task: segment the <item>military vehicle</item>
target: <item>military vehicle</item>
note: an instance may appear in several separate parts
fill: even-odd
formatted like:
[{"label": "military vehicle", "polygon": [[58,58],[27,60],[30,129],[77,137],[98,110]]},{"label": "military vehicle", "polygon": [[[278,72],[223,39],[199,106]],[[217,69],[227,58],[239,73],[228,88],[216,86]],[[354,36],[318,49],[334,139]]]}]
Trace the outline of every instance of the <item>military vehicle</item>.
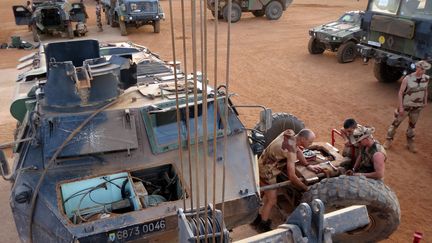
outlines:
[{"label": "military vehicle", "polygon": [[107,23],[113,27],[120,27],[120,31],[122,36],[127,36],[127,27],[135,27],[137,28],[144,25],[152,25],[154,33],[160,33],[160,21],[164,20],[165,16],[163,11],[160,5],[159,0],[101,0],[104,10]]},{"label": "military vehicle", "polygon": [[[294,116],[284,113],[271,114],[271,110],[264,108],[260,121],[254,129],[246,129],[239,119],[238,112],[243,106],[225,102],[226,96],[223,86],[213,89],[204,85],[200,74],[186,75],[179,70],[177,65],[168,65],[148,49],[118,45],[100,46],[94,39],[46,44],[43,48],[46,62],[46,77],[18,83],[16,99],[11,106],[11,114],[18,120],[15,141],[8,144],[13,146],[13,166],[11,171],[3,149],[0,154],[2,177],[12,182],[10,203],[20,239],[25,242],[119,242],[142,239],[175,241],[192,232],[203,234],[205,222],[210,223],[219,236],[228,234],[227,230],[250,222],[256,217],[260,204],[260,190],[270,189],[258,186],[258,169],[256,157],[281,131],[290,128],[298,132],[305,125]],[[396,229],[400,219],[399,203],[393,192],[381,182],[360,177],[343,176],[338,168],[347,160],[341,157],[333,146],[324,143],[315,145],[316,162],[328,171],[327,175],[310,174],[303,166],[297,166],[298,173],[312,186],[310,191],[304,194],[302,201],[310,203],[319,196],[329,211],[356,204],[366,205],[370,220],[359,220],[355,225],[367,226],[357,231],[337,230],[335,237],[348,241],[362,239],[374,241],[387,237]],[[221,177],[213,177],[222,173],[226,167],[226,182],[223,219],[218,213],[216,222],[208,218],[194,220],[195,210],[179,210],[193,203],[193,195],[204,194],[203,178],[217,178],[216,191],[222,191]],[[299,203],[287,181],[270,186],[281,189],[285,198],[290,200],[290,213]],[[315,229],[321,229],[316,235],[330,235],[329,228],[323,233],[323,206],[315,206],[314,222],[321,222]],[[312,220],[303,205],[298,213],[293,213],[292,217]],[[204,161],[214,161],[215,170],[203,168]],[[220,209],[223,199],[216,196],[214,207]],[[207,196],[211,198],[212,193],[209,189]],[[179,84],[175,85],[175,73]],[[195,89],[192,79],[197,82]],[[208,114],[206,123],[204,113]]]},{"label": "military vehicle", "polygon": [[[415,62],[421,59],[431,62],[432,58],[432,35],[429,26],[432,22],[431,11],[432,5],[432,1],[426,0],[410,0],[406,1],[398,0],[387,1],[369,0],[368,4],[361,27],[365,32],[358,47],[359,51],[365,62],[374,59],[374,74],[377,80],[381,82],[394,82],[398,80],[405,74],[415,70]],[[429,87],[429,92],[432,92],[432,83]]]},{"label": "military vehicle", "polygon": [[31,27],[33,38],[36,42],[40,40],[40,34],[49,34],[53,35],[66,33],[69,38],[74,38],[75,35],[79,36],[84,35],[88,31],[85,24],[86,20],[86,14],[84,5],[81,3],[70,3],[66,0],[57,0],[53,1],[49,0],[34,0],[33,2],[32,11],[21,5],[16,5],[12,7],[14,13],[16,25],[27,25]]},{"label": "military vehicle", "polygon": [[[176,103],[173,84],[175,67],[166,64],[150,51],[143,52],[140,65],[133,65],[126,54],[122,56],[114,55],[118,49],[108,47],[101,51],[98,42],[93,40],[47,43],[44,49],[47,71],[46,80],[22,82],[18,94],[22,101],[20,106],[10,110],[14,117],[20,117],[14,145],[14,164],[9,174],[7,161],[2,158],[2,175],[12,182],[11,205],[18,233],[23,242],[91,242],[105,242],[166,237],[177,230],[177,209],[183,206],[183,199],[189,206],[192,194],[197,195],[195,185],[201,181],[181,165],[189,160],[187,153],[179,158],[178,147],[189,143],[198,146],[201,152],[207,142],[203,142],[202,114],[204,97],[208,97],[207,108],[208,114],[213,114],[217,102],[216,137],[217,143],[210,142],[206,153],[191,154],[190,160],[194,169],[199,166],[194,161],[217,159],[215,167],[220,176],[224,159],[227,171],[226,182],[230,187],[225,190],[225,205],[224,220],[228,229],[251,222],[259,209],[259,194],[254,174],[251,151],[247,141],[247,131],[237,117],[234,107],[224,108],[224,96],[215,98],[215,90],[210,89],[205,93],[199,88],[197,105],[199,125],[198,139],[187,136],[186,129],[195,127],[194,116],[194,101],[185,98],[186,93],[192,96],[190,80],[201,76],[186,75],[177,71],[178,81],[183,83],[179,111],[182,117],[180,131],[182,142],[178,142],[178,128],[176,118]],[[224,129],[228,131],[227,138],[228,145],[226,158],[223,149]],[[208,120],[209,134],[213,134],[213,121]],[[200,174],[212,176],[200,166]],[[221,199],[217,197],[215,206],[220,207]],[[228,118],[227,123],[221,120],[226,114]],[[216,190],[221,191],[219,182]],[[101,56],[101,52],[111,57]]]},{"label": "military vehicle", "polygon": [[[251,12],[256,17],[261,17],[265,15],[267,19],[272,20],[276,20],[280,18],[284,12],[292,2],[292,0],[266,0],[262,1],[252,0],[240,0],[238,1],[232,1],[231,20],[232,23],[235,23],[239,21],[243,12]],[[218,18],[228,21],[229,11],[228,5],[228,1],[224,0],[220,0],[218,6]],[[216,13],[215,0],[207,0],[207,7],[212,13],[214,17]]]},{"label": "military vehicle", "polygon": [[310,39],[308,45],[308,50],[310,54],[321,54],[326,50],[337,52],[337,59],[339,63],[345,63],[354,61],[354,60],[357,55],[357,50],[356,45],[359,41],[363,31],[360,28],[360,23],[364,12],[360,11],[350,11],[343,14],[338,20],[315,27],[309,30]]}]

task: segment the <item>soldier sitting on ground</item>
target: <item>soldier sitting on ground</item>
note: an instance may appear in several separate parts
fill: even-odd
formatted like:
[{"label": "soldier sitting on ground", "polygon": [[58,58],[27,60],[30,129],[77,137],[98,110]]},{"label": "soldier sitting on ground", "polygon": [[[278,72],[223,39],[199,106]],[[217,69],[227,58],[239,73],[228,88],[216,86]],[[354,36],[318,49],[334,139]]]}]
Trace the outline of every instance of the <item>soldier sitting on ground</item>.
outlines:
[{"label": "soldier sitting on ground", "polygon": [[363,126],[354,130],[353,135],[357,142],[361,147],[361,151],[352,170],[347,171],[348,175],[360,176],[364,176],[368,178],[380,180],[384,178],[385,166],[386,156],[387,158],[386,152],[382,145],[376,140],[374,139],[372,135],[375,129],[372,127]]},{"label": "soldier sitting on ground", "polygon": [[[316,165],[311,165],[306,161],[301,148],[308,148],[313,142],[315,138],[315,134],[310,129],[302,129],[296,136],[293,130],[289,129],[282,133],[271,142],[261,155],[258,162],[259,167],[260,183],[263,186],[277,183],[276,179],[279,174],[286,171],[289,179],[295,187],[304,191],[308,190],[308,188],[297,176],[295,172],[295,164],[297,160],[308,169],[316,173],[320,172],[321,168]],[[271,230],[271,222],[269,218],[272,207],[277,203],[277,189],[265,191],[263,199],[264,204],[262,208],[261,212],[252,224],[252,225],[257,227],[257,231],[264,232]]]}]

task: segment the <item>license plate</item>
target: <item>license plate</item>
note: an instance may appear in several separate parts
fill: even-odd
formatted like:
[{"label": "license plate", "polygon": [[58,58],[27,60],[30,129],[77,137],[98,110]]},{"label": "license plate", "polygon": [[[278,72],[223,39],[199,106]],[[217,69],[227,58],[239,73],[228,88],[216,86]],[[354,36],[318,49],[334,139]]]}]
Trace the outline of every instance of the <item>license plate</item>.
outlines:
[{"label": "license plate", "polygon": [[166,223],[165,219],[160,219],[158,220],[152,221],[141,224],[130,226],[120,229],[113,231],[108,232],[107,234],[107,238],[108,242],[123,242],[138,239],[145,235],[165,230],[166,228]]}]

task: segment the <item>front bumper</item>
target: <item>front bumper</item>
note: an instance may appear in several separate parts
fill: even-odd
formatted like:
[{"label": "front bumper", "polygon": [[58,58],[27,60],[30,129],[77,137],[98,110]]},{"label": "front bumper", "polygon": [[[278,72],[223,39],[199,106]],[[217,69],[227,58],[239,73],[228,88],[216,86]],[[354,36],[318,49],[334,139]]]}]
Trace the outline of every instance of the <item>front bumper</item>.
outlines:
[{"label": "front bumper", "polygon": [[141,22],[145,23],[157,21],[165,19],[164,18],[164,14],[159,13],[159,14],[140,15],[127,15],[123,16],[125,22],[128,23],[132,23]]},{"label": "front bumper", "polygon": [[409,56],[406,56],[379,49],[378,48],[363,44],[357,44],[357,50],[363,59],[364,62],[368,62],[370,59],[374,59],[378,62],[384,62],[388,65],[394,67],[398,67],[402,68],[406,70],[415,70],[415,64],[416,60]]},{"label": "front bumper", "polygon": [[342,38],[335,36],[330,35],[323,33],[313,31],[309,31],[309,35],[317,40],[321,43],[325,45],[326,49],[333,51],[335,51],[338,49],[342,42]]}]

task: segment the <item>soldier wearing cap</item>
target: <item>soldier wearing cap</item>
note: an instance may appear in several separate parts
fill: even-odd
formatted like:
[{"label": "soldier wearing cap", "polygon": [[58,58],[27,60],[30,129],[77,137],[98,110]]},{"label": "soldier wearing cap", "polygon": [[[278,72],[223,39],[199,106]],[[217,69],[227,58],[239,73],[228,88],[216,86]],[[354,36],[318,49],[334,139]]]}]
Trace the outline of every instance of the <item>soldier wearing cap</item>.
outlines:
[{"label": "soldier wearing cap", "polygon": [[409,124],[406,133],[408,150],[414,153],[418,152],[414,143],[415,132],[414,129],[419,117],[421,109],[427,104],[429,76],[425,74],[426,70],[430,69],[431,65],[423,60],[416,63],[416,71],[406,76],[402,81],[398,95],[398,106],[394,114],[394,120],[388,129],[386,141],[384,146],[387,150],[391,147],[394,136],[398,127],[407,116],[409,117]]},{"label": "soldier wearing cap", "polygon": [[356,162],[352,170],[346,173],[350,175],[364,176],[368,178],[381,180],[384,176],[386,156],[386,151],[380,143],[373,138],[373,134],[375,130],[373,127],[363,126],[355,129],[353,133],[355,140],[361,147],[360,155],[357,157]]},{"label": "soldier wearing cap", "polygon": [[[310,165],[305,158],[302,151],[302,148],[306,148],[310,146],[315,138],[315,134],[310,129],[302,129],[296,136],[293,130],[289,129],[280,134],[269,144],[260,157],[258,163],[259,167],[260,185],[266,185],[275,184],[277,176],[282,173],[287,172],[287,176],[294,186],[305,191],[309,188],[299,180],[295,172],[295,163],[297,160],[309,170],[317,173],[321,171],[320,167],[316,165]],[[256,226],[259,232],[263,232],[271,230],[271,222],[269,218],[272,207],[277,203],[277,189],[265,191],[263,200],[264,202],[261,213],[251,225]]]}]

